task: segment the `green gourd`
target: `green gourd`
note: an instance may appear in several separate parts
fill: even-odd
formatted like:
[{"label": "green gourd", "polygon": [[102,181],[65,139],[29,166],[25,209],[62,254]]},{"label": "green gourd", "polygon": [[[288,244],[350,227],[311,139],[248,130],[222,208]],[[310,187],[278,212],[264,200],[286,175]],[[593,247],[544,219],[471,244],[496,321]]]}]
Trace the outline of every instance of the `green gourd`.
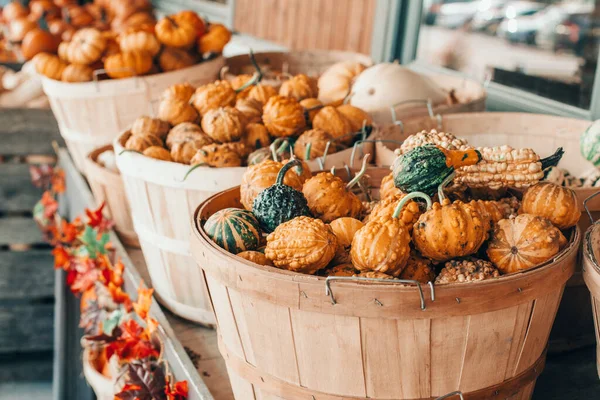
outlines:
[{"label": "green gourd", "polygon": [[207,235],[218,245],[230,253],[235,254],[249,250],[254,250],[258,248],[260,243],[261,233],[258,221],[252,213],[246,210],[237,208],[226,208],[217,212],[208,218],[203,227]]},{"label": "green gourd", "polygon": [[591,162],[594,166],[599,167],[600,165],[600,120],[597,120],[591,125],[587,128],[585,132],[581,135],[580,140],[580,151],[583,157],[587,160]]},{"label": "green gourd", "polygon": [[455,168],[477,164],[481,159],[481,155],[477,150],[471,149],[465,151],[455,150],[447,150],[431,145],[425,145],[413,149],[408,152],[401,155],[394,161],[393,170],[394,182],[395,186],[404,192],[408,193],[413,192],[423,192],[430,196],[435,194],[439,185],[454,172]]},{"label": "green gourd", "polygon": [[253,204],[252,211],[259,222],[261,227],[267,232],[272,232],[281,224],[299,216],[311,216],[307,201],[302,192],[284,184],[283,181],[286,173],[293,167],[303,168],[300,160],[295,159],[288,162],[282,167],[277,176],[276,183],[258,194]]}]

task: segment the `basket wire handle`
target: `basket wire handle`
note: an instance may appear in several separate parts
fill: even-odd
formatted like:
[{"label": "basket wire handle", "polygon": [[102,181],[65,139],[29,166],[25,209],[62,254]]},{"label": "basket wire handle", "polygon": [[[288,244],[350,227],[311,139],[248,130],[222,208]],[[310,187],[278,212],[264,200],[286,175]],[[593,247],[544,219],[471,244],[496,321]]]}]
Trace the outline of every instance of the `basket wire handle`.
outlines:
[{"label": "basket wire handle", "polygon": [[433,101],[429,98],[427,99],[414,99],[402,101],[391,106],[390,107],[390,112],[392,117],[392,121],[394,125],[399,126],[401,130],[401,134],[404,134],[404,125],[402,121],[397,118],[396,108],[403,105],[408,104],[414,103],[421,104],[425,104],[430,118],[437,121],[438,129],[442,129],[442,116],[439,114],[435,114],[433,108]]},{"label": "basket wire handle", "polygon": [[364,155],[364,149],[362,145],[364,143],[370,142],[371,143],[391,143],[399,145],[402,145],[402,142],[400,141],[388,139],[364,139],[356,142],[355,143],[352,150],[350,161],[350,167],[353,168],[354,160],[356,155],[356,151],[358,147],[360,147],[361,153],[360,157],[361,159]]},{"label": "basket wire handle", "polygon": [[[356,281],[384,283],[396,283],[415,284],[417,288],[420,299],[420,306],[421,310],[425,310],[426,308],[425,298],[423,292],[420,282],[415,280],[393,279],[372,278],[360,277],[348,277],[328,276],[325,281],[325,294],[329,296],[331,301],[332,306],[337,304],[331,286],[331,281]],[[377,304],[382,305],[381,302]]]},{"label": "basket wire handle", "polygon": [[327,142],[323,155],[320,157],[316,158],[317,162],[319,166],[320,170],[325,170],[325,165],[327,156],[332,143],[336,142],[345,138],[360,135],[362,135],[362,139],[365,139],[366,133],[365,127],[363,124],[363,130],[356,132],[351,132],[338,137]]},{"label": "basket wire handle", "polygon": [[596,223],[589,209],[587,204],[588,202],[589,201],[594,198],[600,194],[600,191],[599,191],[595,193],[586,198],[583,203],[585,209],[592,224]]},{"label": "basket wire handle", "polygon": [[440,400],[447,399],[452,397],[457,396],[462,400],[464,400],[464,397],[462,392],[460,391],[456,391],[449,393],[440,397],[438,397],[434,400]]}]

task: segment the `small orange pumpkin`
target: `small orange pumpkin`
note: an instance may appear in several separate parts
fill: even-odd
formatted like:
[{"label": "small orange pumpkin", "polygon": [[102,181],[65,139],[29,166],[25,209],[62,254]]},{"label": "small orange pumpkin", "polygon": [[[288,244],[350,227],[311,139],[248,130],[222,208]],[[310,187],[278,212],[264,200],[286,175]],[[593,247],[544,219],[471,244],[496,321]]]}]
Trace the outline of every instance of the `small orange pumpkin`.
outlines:
[{"label": "small orange pumpkin", "polygon": [[25,59],[30,60],[36,55],[44,52],[53,54],[56,53],[60,42],[59,38],[51,34],[48,30],[43,18],[40,18],[40,24],[41,26],[30,31],[24,36],[21,46],[22,55]]},{"label": "small orange pumpkin", "polygon": [[172,161],[171,155],[169,151],[162,147],[158,146],[152,146],[145,149],[142,154],[148,157],[160,160],[167,161]]},{"label": "small orange pumpkin", "polygon": [[100,59],[104,52],[107,45],[105,36],[99,31],[93,28],[87,28],[77,31],[74,35],[72,41],[65,44],[61,44],[61,57],[66,59],[71,63],[84,64],[88,65]]},{"label": "small orange pumpkin", "polygon": [[319,100],[326,104],[340,102],[350,93],[352,85],[356,77],[366,69],[366,66],[358,62],[352,61],[344,61],[335,64],[328,68],[319,78],[318,82],[319,96]]},{"label": "small orange pumpkin", "polygon": [[162,19],[156,24],[155,29],[158,40],[166,46],[180,48],[189,48],[195,42],[197,35],[197,29],[195,25],[184,18],[171,17],[167,16]]},{"label": "small orange pumpkin", "polygon": [[306,122],[304,114],[304,110],[300,104],[294,99],[277,95],[270,98],[263,108],[263,121],[265,126],[271,135],[275,137],[288,137],[295,136],[302,132],[306,126]]},{"label": "small orange pumpkin", "polygon": [[197,47],[200,54],[213,53],[222,53],[225,46],[231,39],[231,33],[223,24],[210,24],[207,32],[198,39]]},{"label": "small orange pumpkin", "polygon": [[198,87],[192,98],[192,103],[201,116],[213,109],[229,106],[234,106],[236,99],[236,93],[229,82],[221,80]]},{"label": "small orange pumpkin", "polygon": [[166,142],[167,146],[170,150],[173,161],[186,164],[189,164],[199,149],[206,145],[213,143],[212,139],[202,131],[199,126],[189,123],[184,123],[176,126],[169,132]]},{"label": "small orange pumpkin", "polygon": [[246,125],[244,134],[242,140],[247,146],[253,149],[257,149],[267,147],[271,144],[271,141],[267,131],[263,124],[256,123],[250,123]]},{"label": "small orange pumpkin", "polygon": [[528,188],[523,196],[523,198],[520,212],[544,217],[551,221],[556,227],[562,230],[575,226],[581,217],[581,213],[576,195],[572,189],[554,184],[549,182],[540,182]]},{"label": "small orange pumpkin", "polygon": [[104,62],[104,68],[110,77],[116,79],[129,78],[138,75],[142,75],[150,71],[152,67],[152,56],[145,52],[138,52],[121,53],[109,56]]},{"label": "small orange pumpkin", "polygon": [[[331,142],[334,139],[329,133],[319,129],[312,129],[306,131],[299,136],[294,145],[294,153],[298,159],[311,160],[323,156],[328,143],[331,141],[330,147],[328,151],[330,154],[338,151],[335,142]],[[310,143],[310,149],[308,148]]]},{"label": "small orange pumpkin", "polygon": [[75,5],[71,5],[63,8],[63,19],[68,20],[71,25],[77,28],[81,28],[89,26],[93,24],[96,19],[88,12],[86,8]]},{"label": "small orange pumpkin", "polygon": [[195,65],[197,61],[196,57],[191,54],[183,49],[169,47],[164,48],[159,57],[159,64],[162,70],[166,72],[178,70],[186,68]]},{"label": "small orange pumpkin", "polygon": [[193,106],[186,101],[170,98],[165,98],[159,104],[158,112],[157,114],[158,118],[169,123],[174,126],[186,122],[191,122],[193,123],[198,122],[199,118],[197,111]]},{"label": "small orange pumpkin", "polygon": [[7,22],[13,21],[19,18],[28,16],[29,11],[23,4],[20,0],[15,0],[7,4],[2,10],[2,15],[3,19]]},{"label": "small orange pumpkin", "polygon": [[219,143],[225,143],[239,140],[243,134],[245,126],[245,120],[240,111],[232,107],[223,107],[208,111],[202,118],[201,122],[201,126],[204,132],[215,141]]},{"label": "small orange pumpkin", "polygon": [[314,118],[320,109],[324,106],[322,102],[316,98],[307,98],[300,101],[300,105],[304,108],[306,117],[312,126]]},{"label": "small orange pumpkin", "polygon": [[351,128],[352,132],[358,132],[364,127],[371,126],[373,123],[372,117],[366,112],[359,108],[353,106],[349,104],[344,104],[336,107],[336,111],[344,117],[349,121]]},{"label": "small orange pumpkin", "polygon": [[259,84],[252,86],[248,94],[248,98],[253,99],[259,102],[264,106],[270,98],[277,95],[277,91],[274,87],[269,85]]},{"label": "small orange pumpkin", "polygon": [[152,56],[157,55],[160,51],[161,46],[158,40],[154,34],[145,30],[138,29],[138,30],[132,29],[119,35],[119,44],[122,52],[143,51],[147,52]]},{"label": "small orange pumpkin", "polygon": [[334,107],[330,106],[325,106],[319,110],[313,120],[313,128],[320,129],[330,134],[335,139],[339,139],[339,141],[345,144],[350,144],[353,140],[353,136],[349,134],[354,132],[352,124],[347,118]]},{"label": "small orange pumpkin", "polygon": [[60,60],[57,56],[47,53],[39,53],[34,57],[32,61],[34,65],[37,72],[51,79],[60,80],[67,65]]},{"label": "small orange pumpkin", "polygon": [[182,83],[173,85],[166,89],[161,95],[161,100],[167,100],[165,99],[174,100],[178,100],[184,102],[189,102],[191,98],[195,91],[195,88],[191,84],[187,83]]},{"label": "small orange pumpkin", "polygon": [[131,135],[127,140],[125,144],[126,149],[135,151],[142,152],[148,148],[154,146],[162,147],[163,143],[161,139],[156,136],[152,135],[135,135],[131,134]]},{"label": "small orange pumpkin", "polygon": [[288,80],[283,82],[279,90],[279,94],[286,97],[292,97],[299,101],[309,98],[316,98],[318,95],[317,81],[313,78],[311,78],[304,74],[299,74],[294,76]]},{"label": "small orange pumpkin", "polygon": [[93,69],[86,65],[78,64],[69,64],[63,71],[61,78],[62,81],[75,83],[76,82],[90,82],[93,78]]},{"label": "small orange pumpkin", "polygon": [[242,165],[242,159],[239,154],[226,144],[209,144],[211,145],[206,145],[199,149],[190,161],[190,165],[200,165],[219,168],[234,167],[238,167]]},{"label": "small orange pumpkin", "polygon": [[137,135],[152,135],[156,136],[162,140],[164,140],[169,132],[170,128],[169,124],[162,120],[156,118],[152,118],[147,116],[141,116],[136,119],[133,123],[130,130],[132,134]]},{"label": "small orange pumpkin", "polygon": [[183,10],[174,15],[173,17],[177,22],[182,23],[186,23],[194,26],[196,33],[197,37],[201,36],[205,33],[206,29],[205,23],[203,19],[199,15],[193,11],[189,10]]},{"label": "small orange pumpkin", "polygon": [[234,107],[239,110],[244,116],[248,122],[261,122],[262,114],[262,109],[263,105],[258,101],[254,99],[246,98],[238,98]]},{"label": "small orange pumpkin", "polygon": [[27,33],[38,27],[37,22],[33,21],[26,17],[21,17],[13,20],[9,20],[10,24],[8,26],[8,39],[12,42],[22,42]]}]

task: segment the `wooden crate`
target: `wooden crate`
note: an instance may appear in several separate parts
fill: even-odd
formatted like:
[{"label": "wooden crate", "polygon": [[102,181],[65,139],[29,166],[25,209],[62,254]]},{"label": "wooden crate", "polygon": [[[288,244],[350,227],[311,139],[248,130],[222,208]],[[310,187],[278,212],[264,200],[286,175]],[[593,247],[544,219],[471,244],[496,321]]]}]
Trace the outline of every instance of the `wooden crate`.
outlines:
[{"label": "wooden crate", "polygon": [[49,110],[14,110],[0,111],[0,138],[3,144],[0,148],[0,382],[52,379],[52,361],[54,312],[54,280],[53,259],[30,213],[43,192],[31,185],[28,162],[52,159],[53,150],[50,144],[52,140],[60,140],[56,123]]},{"label": "wooden crate", "polygon": [[[426,285],[421,288],[425,294],[421,299],[417,287],[400,284],[332,281],[328,292],[325,278],[297,274],[271,267],[261,266],[233,256],[214,244],[196,223],[190,246],[195,260],[204,269],[218,325],[220,351],[225,359],[236,399],[280,398],[285,399],[340,399],[344,398],[421,399],[441,396],[460,389],[469,398],[530,399],[537,378],[543,368],[548,337],[566,282],[573,273],[580,240],[579,230],[575,227],[570,238],[570,245],[554,259],[535,269],[478,283],[436,286],[434,297]],[[238,187],[220,193],[203,202],[196,211],[194,221],[204,220],[221,208],[240,206]]]}]

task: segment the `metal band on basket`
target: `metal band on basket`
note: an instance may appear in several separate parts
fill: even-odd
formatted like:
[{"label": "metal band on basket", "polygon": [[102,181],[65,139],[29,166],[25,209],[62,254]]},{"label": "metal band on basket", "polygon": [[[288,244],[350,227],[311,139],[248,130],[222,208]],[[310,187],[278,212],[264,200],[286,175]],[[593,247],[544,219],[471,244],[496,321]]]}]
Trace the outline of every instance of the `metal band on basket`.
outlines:
[{"label": "metal band on basket", "polygon": [[[228,350],[221,335],[218,335],[218,346],[221,354],[225,360],[227,367],[240,377],[246,381],[270,394],[284,396],[288,400],[347,400],[351,398],[357,400],[389,400],[388,398],[368,397],[352,397],[320,392],[290,383],[263,371]],[[421,398],[414,398],[409,400],[438,400],[447,399],[476,400],[486,400],[492,398],[502,399],[511,398],[537,379],[543,370],[545,365],[547,349],[545,349],[539,357],[531,366],[515,376],[506,380],[501,383],[470,392],[456,391],[441,396]]]}]

